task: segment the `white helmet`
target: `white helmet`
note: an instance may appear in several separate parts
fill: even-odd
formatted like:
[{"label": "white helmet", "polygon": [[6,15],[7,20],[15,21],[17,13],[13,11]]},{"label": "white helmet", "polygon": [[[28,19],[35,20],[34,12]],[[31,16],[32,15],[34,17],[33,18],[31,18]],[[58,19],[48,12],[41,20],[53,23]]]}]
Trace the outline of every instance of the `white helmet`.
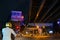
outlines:
[{"label": "white helmet", "polygon": [[6,23],[6,27],[12,27],[12,26],[11,22],[7,22],[9,23]]}]

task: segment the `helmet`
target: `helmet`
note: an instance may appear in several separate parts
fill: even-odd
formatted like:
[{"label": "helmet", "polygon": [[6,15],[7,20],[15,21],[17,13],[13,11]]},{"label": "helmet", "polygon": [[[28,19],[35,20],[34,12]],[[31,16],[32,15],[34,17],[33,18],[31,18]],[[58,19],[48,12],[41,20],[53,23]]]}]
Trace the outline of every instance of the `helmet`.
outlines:
[{"label": "helmet", "polygon": [[11,22],[7,22],[9,23],[6,23],[6,27],[12,27],[12,26]]}]

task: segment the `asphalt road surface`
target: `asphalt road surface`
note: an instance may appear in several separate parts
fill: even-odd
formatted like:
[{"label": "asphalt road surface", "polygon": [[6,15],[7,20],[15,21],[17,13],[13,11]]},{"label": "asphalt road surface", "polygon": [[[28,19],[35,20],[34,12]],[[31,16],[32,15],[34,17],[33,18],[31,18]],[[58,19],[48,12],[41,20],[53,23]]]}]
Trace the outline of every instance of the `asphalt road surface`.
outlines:
[{"label": "asphalt road surface", "polygon": [[[15,40],[60,40],[60,37],[53,37],[45,38],[41,38],[35,39],[37,38],[33,38],[21,37],[16,37]],[[1,37],[0,40],[2,40]]]},{"label": "asphalt road surface", "polygon": [[17,38],[14,40],[60,40],[60,38],[41,38],[37,39],[31,38]]},{"label": "asphalt road surface", "polygon": [[[37,38],[29,37],[25,37],[19,36],[21,37],[16,37],[15,40],[60,40],[60,36],[56,36],[45,38]],[[0,34],[0,39],[1,40],[2,40],[1,37],[2,38]]]},{"label": "asphalt road surface", "polygon": [[16,37],[15,40],[60,40],[60,37],[55,37],[43,38],[31,38],[27,37],[29,38],[25,37]]}]

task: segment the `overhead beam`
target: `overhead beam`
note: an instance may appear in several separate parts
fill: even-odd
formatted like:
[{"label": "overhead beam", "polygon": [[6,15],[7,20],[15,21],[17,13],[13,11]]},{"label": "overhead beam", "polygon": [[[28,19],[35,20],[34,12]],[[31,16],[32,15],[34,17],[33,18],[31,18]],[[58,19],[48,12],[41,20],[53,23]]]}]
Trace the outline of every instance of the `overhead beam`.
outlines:
[{"label": "overhead beam", "polygon": [[44,6],[46,0],[42,0],[44,1],[42,2],[38,11],[35,18],[34,23],[38,17],[40,12],[41,12]]},{"label": "overhead beam", "polygon": [[30,23],[31,14],[32,4],[32,0],[30,0],[29,11],[29,21]]},{"label": "overhead beam", "polygon": [[41,22],[50,11],[56,4],[57,2],[57,0],[52,4],[51,8],[49,8],[47,12],[46,12],[40,20],[39,22]]},{"label": "overhead beam", "polygon": [[60,13],[56,14],[58,15],[54,15],[54,17],[49,19],[47,22],[49,22],[51,20],[55,20],[59,15],[60,17]]},{"label": "overhead beam", "polygon": [[60,9],[60,8],[59,6],[55,11],[48,16],[47,17],[44,21],[43,19],[43,22],[47,21],[47,19],[48,19],[56,12]]}]

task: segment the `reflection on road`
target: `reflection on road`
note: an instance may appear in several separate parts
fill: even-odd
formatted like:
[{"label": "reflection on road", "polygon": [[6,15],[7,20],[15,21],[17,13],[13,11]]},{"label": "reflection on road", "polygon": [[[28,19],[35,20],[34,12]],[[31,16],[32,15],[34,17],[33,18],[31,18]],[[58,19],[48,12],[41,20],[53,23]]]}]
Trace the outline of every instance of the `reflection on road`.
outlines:
[{"label": "reflection on road", "polygon": [[21,36],[15,38],[15,40],[60,40],[60,36],[30,36],[29,38],[29,35],[25,35],[23,36],[19,35]]},{"label": "reflection on road", "polygon": [[48,37],[50,38],[33,38],[27,37],[29,38],[25,37],[18,37],[14,40],[60,40],[60,38]]}]

